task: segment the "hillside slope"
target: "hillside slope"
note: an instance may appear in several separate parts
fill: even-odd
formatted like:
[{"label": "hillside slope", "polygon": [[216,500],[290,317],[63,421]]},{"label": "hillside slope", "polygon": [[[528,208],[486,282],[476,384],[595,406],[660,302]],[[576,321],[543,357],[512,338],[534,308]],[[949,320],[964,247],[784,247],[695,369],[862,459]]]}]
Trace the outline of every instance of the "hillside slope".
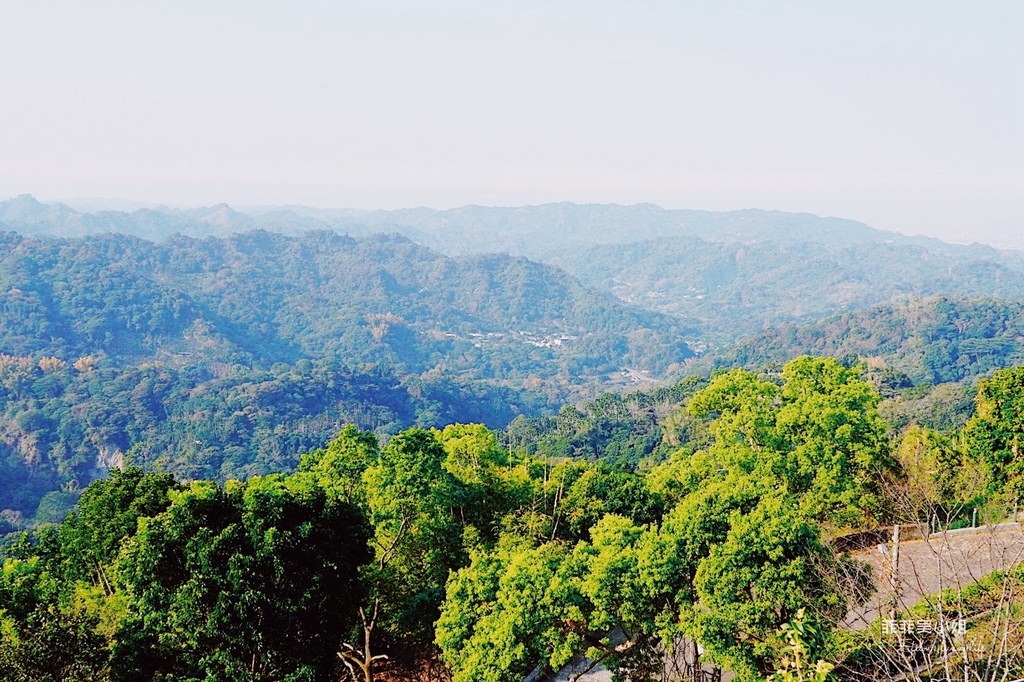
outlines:
[{"label": "hillside slope", "polygon": [[557,268],[507,256],[445,257],[397,235],[381,235],[359,240],[329,232],[308,233],[298,238],[258,231],[226,238],[195,239],[176,236],[162,245],[118,234],[67,240],[35,240],[8,233],[0,241],[0,352],[16,355],[48,354],[67,359],[98,353],[132,362],[151,358],[182,365],[200,359],[265,364],[331,356],[350,364],[383,362],[407,372],[450,371],[472,378],[518,382],[533,376],[558,380],[567,385],[631,366],[658,373],[693,354],[679,338],[686,329],[677,320],[626,306],[609,296],[594,293]]},{"label": "hillside slope", "polygon": [[1024,297],[1024,253],[977,245],[961,245],[881,231],[854,221],[775,211],[750,210],[726,212],[667,210],[648,203],[629,206],[563,203],[520,207],[464,207],[440,211],[426,208],[374,211],[287,206],[236,211],[225,205],[192,209],[146,208],[130,212],[106,210],[83,212],[62,204],[41,204],[28,195],[0,203],[0,223],[23,233],[47,237],[116,232],[175,242],[174,233],[201,237],[259,230],[299,236],[307,231],[327,231],[369,239],[380,232],[398,234],[449,256],[461,254],[460,268],[467,268],[464,257],[496,252],[539,259],[576,275],[586,286],[613,294],[627,303],[686,320],[689,327],[699,326],[700,340],[713,349],[781,322],[811,322],[832,314],[929,295]]},{"label": "hillside slope", "polygon": [[1003,252],[981,245],[935,248],[904,242],[867,242],[838,246],[809,242],[789,244],[767,241],[749,243],[708,241],[695,238],[678,238],[584,249],[552,260],[577,276],[588,286],[613,292],[620,299],[668,314],[695,320],[710,339],[724,344],[782,322],[807,322],[838,313],[886,303],[897,303],[932,295],[979,297],[1024,298],[1024,259],[1016,252]]},{"label": "hillside slope", "polygon": [[913,382],[951,382],[982,375],[996,369],[1024,363],[1024,303],[990,298],[961,299],[942,297],[931,297],[900,305],[886,305],[855,311],[805,325],[784,324],[759,334],[720,354],[703,358],[694,365],[706,369],[712,365],[757,367],[770,363],[779,363],[804,354],[840,357],[855,355],[878,362],[907,375]]},{"label": "hillside slope", "polygon": [[628,306],[607,295],[594,293],[557,268],[510,256],[446,257],[394,234],[357,239],[324,231],[293,237],[265,232],[201,239],[178,236],[159,244],[120,234],[66,239],[38,239],[0,233],[0,508],[14,518],[58,520],[84,484],[128,460],[184,476],[224,479],[293,469],[298,454],[326,441],[346,422],[387,435],[412,425],[440,427],[461,419],[502,427],[521,414],[539,414],[566,400],[629,381],[621,371],[663,373],[693,355],[681,337],[687,330],[675,319]]}]

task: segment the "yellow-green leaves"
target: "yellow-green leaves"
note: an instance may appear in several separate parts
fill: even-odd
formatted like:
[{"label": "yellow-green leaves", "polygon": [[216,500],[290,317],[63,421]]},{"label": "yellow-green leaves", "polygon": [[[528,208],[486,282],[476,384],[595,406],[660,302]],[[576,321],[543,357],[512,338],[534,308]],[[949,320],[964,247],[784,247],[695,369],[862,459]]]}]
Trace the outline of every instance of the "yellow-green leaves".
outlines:
[{"label": "yellow-green leaves", "polygon": [[800,608],[791,622],[782,625],[780,630],[787,642],[777,671],[767,678],[768,682],[826,682],[831,679],[831,672],[835,666],[819,657],[822,641],[820,628],[806,617],[805,610]]},{"label": "yellow-green leaves", "polygon": [[1012,501],[1024,496],[1024,366],[998,372],[989,379],[980,381],[976,402],[976,414],[968,422],[963,431],[963,436],[968,456],[975,463],[980,465],[990,494],[998,493]]},{"label": "yellow-green leaves", "polygon": [[806,512],[818,520],[840,527],[865,525],[880,512],[877,486],[880,474],[895,468],[888,451],[887,427],[876,411],[880,396],[853,370],[829,358],[801,357],[784,365],[780,386],[744,370],[734,370],[716,378],[707,388],[694,396],[690,408],[694,415],[710,418],[715,441],[704,455],[693,457],[706,476],[748,476],[782,488],[799,497]]},{"label": "yellow-green leaves", "polygon": [[351,504],[362,504],[364,500],[362,477],[364,472],[377,461],[379,454],[378,441],[373,433],[359,430],[352,424],[347,424],[335,439],[324,448],[303,456],[299,466],[299,472],[307,472],[315,478],[316,482],[330,494]]}]

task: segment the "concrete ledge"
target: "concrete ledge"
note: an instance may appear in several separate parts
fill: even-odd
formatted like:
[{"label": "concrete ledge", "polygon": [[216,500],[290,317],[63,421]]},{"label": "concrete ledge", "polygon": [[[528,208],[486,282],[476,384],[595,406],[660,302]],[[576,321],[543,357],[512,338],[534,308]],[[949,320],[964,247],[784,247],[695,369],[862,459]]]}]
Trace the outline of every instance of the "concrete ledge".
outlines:
[{"label": "concrete ledge", "polygon": [[[836,552],[860,551],[873,548],[880,544],[892,543],[895,526],[886,526],[838,537],[833,540],[833,545]],[[929,536],[929,525],[925,523],[899,524],[901,541],[920,540]]]},{"label": "concrete ledge", "polygon": [[941,531],[930,534],[931,538],[953,535],[965,535],[982,533],[987,532],[997,532],[1022,528],[1020,522],[1006,522],[998,524],[986,526],[972,527],[950,530]]}]

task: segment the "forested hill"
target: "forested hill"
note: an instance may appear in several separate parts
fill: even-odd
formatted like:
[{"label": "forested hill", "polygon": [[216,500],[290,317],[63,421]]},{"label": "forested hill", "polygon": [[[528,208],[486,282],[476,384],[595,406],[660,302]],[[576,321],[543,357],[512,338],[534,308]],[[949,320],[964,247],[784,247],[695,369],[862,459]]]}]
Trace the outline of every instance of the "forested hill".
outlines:
[{"label": "forested hill", "polygon": [[[1024,436],[1024,367],[998,372],[973,391],[978,413],[944,434],[917,423],[902,429],[884,419],[879,396],[858,365],[804,356],[767,375],[738,369],[650,394],[607,397],[543,423],[520,423],[507,439],[477,424],[455,424],[440,430],[406,429],[382,444],[374,434],[349,426],[299,459],[297,471],[232,481],[188,480],[131,467],[91,484],[64,522],[5,537],[0,544],[0,660],[6,681],[238,680],[515,682],[536,669],[548,679],[582,652],[621,680],[695,679],[666,652],[696,643],[704,670],[724,670],[737,682],[776,680],[885,680],[921,669],[920,658],[906,656],[906,642],[879,637],[885,622],[935,622],[923,644],[958,657],[923,659],[939,680],[972,679],[969,671],[1000,666],[998,679],[1017,679],[1024,663],[1016,646],[994,661],[989,653],[1012,639],[1022,570],[987,572],[987,551],[1014,558],[1014,546],[988,532],[973,535],[964,571],[928,554],[929,577],[908,570],[908,579],[953,586],[933,597],[909,590],[909,600],[883,592],[886,578],[843,549],[852,533],[917,522],[946,530],[1001,521],[1017,513],[1024,479],[1019,444]],[[587,456],[590,444],[639,455],[662,439],[662,457],[635,472],[559,455]],[[945,533],[935,534],[932,549],[948,555]],[[866,627],[850,627],[850,614],[866,614]],[[598,637],[616,627],[622,638]],[[642,438],[622,439],[634,427]]]},{"label": "forested hill", "polygon": [[385,363],[404,372],[450,372],[464,377],[519,382],[533,378],[556,379],[566,385],[619,371],[625,365],[659,373],[693,354],[679,338],[685,328],[675,319],[631,308],[606,295],[593,293],[556,268],[509,256],[445,257],[399,236],[380,235],[359,240],[329,232],[308,233],[298,237],[258,232],[223,238],[193,239],[179,236],[159,244],[119,234],[64,240],[36,240],[9,233],[0,238],[0,352],[18,356],[45,354],[68,360],[99,354],[128,363],[154,359],[175,365],[214,361],[268,364],[311,358],[336,358],[348,364]]},{"label": "forested hill", "polygon": [[557,268],[509,256],[445,257],[395,234],[357,239],[322,230],[294,237],[262,231],[206,240],[177,236],[159,244],[120,234],[66,239],[38,239],[0,232],[0,506],[12,519],[59,520],[88,482],[126,461],[166,470],[186,478],[240,478],[293,469],[301,452],[324,442],[348,422],[387,436],[410,426],[438,426],[469,419],[501,428],[519,414],[537,414],[577,397],[630,380],[622,371],[660,373],[693,355],[680,336],[686,330],[676,319],[630,307],[605,294],[594,293]]},{"label": "forested hill", "polygon": [[766,331],[717,356],[701,359],[705,365],[761,367],[767,363],[779,363],[804,354],[811,354],[841,357],[852,355],[882,363],[916,382],[949,382],[982,375],[996,369],[1013,366],[1024,362],[1024,306],[1021,302],[987,298],[959,299],[943,297],[930,297],[902,305],[883,305],[844,314],[806,325],[784,324]]},{"label": "forested hill", "polygon": [[1015,298],[1024,297],[1024,254],[1001,251],[982,245],[960,246],[902,241],[882,242],[874,241],[835,246],[810,241],[788,244],[772,241],[746,243],[708,241],[696,238],[675,238],[577,250],[552,261],[578,276],[588,286],[613,292],[619,298],[648,308],[698,321],[706,338],[724,344],[784,322],[812,322],[824,317],[875,305],[934,295]]}]

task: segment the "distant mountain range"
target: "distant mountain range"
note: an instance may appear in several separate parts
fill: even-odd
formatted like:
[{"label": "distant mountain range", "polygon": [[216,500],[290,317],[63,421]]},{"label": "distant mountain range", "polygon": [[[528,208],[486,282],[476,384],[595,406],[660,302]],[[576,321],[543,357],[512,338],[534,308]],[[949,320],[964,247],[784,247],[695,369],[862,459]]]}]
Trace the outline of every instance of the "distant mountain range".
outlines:
[{"label": "distant mountain range", "polygon": [[[240,477],[292,468],[299,453],[322,442],[349,420],[385,435],[410,425],[440,426],[462,418],[503,427],[518,415],[538,415],[624,385],[707,373],[720,366],[771,367],[804,353],[865,358],[872,378],[888,395],[894,423],[924,422],[952,428],[970,412],[969,390],[911,385],[968,380],[1024,360],[1024,254],[978,245],[964,246],[882,232],[852,221],[764,211],[721,213],[664,210],[654,206],[548,206],[364,212],[293,207],[236,212],[226,205],[190,210],[155,208],[85,212],[23,196],[0,204],[0,506],[41,521],[58,519],[81,485],[126,460],[188,477]],[[619,452],[627,463],[660,447],[657,431]]]},{"label": "distant mountain range", "polygon": [[442,211],[423,208],[388,211],[330,210],[296,206],[251,209],[246,214],[222,205],[188,210],[147,208],[130,211],[79,212],[64,204],[42,204],[26,195],[0,203],[0,225],[25,235],[68,236],[115,232],[163,241],[175,234],[202,237],[258,230],[297,235],[314,229],[362,237],[380,233],[398,233],[417,243],[452,257],[496,253],[527,257],[561,267],[588,287],[615,295],[625,302],[676,318],[696,334],[688,338],[696,348],[724,346],[776,324],[809,322],[826,316],[880,304],[904,302],[933,295],[1024,298],[1024,253],[997,249],[979,244],[963,245],[881,231],[855,221],[773,211],[748,210],[723,213],[664,209],[647,203],[632,206],[556,204],[510,208],[470,206]]},{"label": "distant mountain range", "polygon": [[23,234],[69,237],[110,232],[129,234],[149,239],[163,239],[174,234],[194,236],[226,235],[256,229],[287,233],[326,229],[356,234],[399,232],[424,245],[448,254],[505,253],[544,260],[583,245],[628,243],[668,237],[697,237],[712,241],[740,242],[771,241],[785,244],[811,242],[835,246],[866,242],[902,242],[944,248],[940,240],[881,231],[859,222],[837,218],[823,218],[810,214],[755,210],[720,212],[664,209],[652,204],[616,205],[559,203],[536,206],[510,207],[467,206],[445,210],[422,208],[391,210],[319,209],[302,206],[262,207],[239,213],[225,204],[191,209],[141,208],[129,212],[113,210],[79,211],[63,203],[43,204],[27,194],[0,203],[0,223]]},{"label": "distant mountain range", "polygon": [[585,247],[551,260],[593,288],[611,292],[624,301],[697,322],[705,340],[719,347],[778,324],[808,322],[839,313],[881,304],[905,302],[934,295],[978,297],[1024,298],[1024,254],[979,245],[963,246],[907,241],[870,241],[840,245],[809,241],[793,244],[773,241],[719,242],[681,236],[629,244]]}]

